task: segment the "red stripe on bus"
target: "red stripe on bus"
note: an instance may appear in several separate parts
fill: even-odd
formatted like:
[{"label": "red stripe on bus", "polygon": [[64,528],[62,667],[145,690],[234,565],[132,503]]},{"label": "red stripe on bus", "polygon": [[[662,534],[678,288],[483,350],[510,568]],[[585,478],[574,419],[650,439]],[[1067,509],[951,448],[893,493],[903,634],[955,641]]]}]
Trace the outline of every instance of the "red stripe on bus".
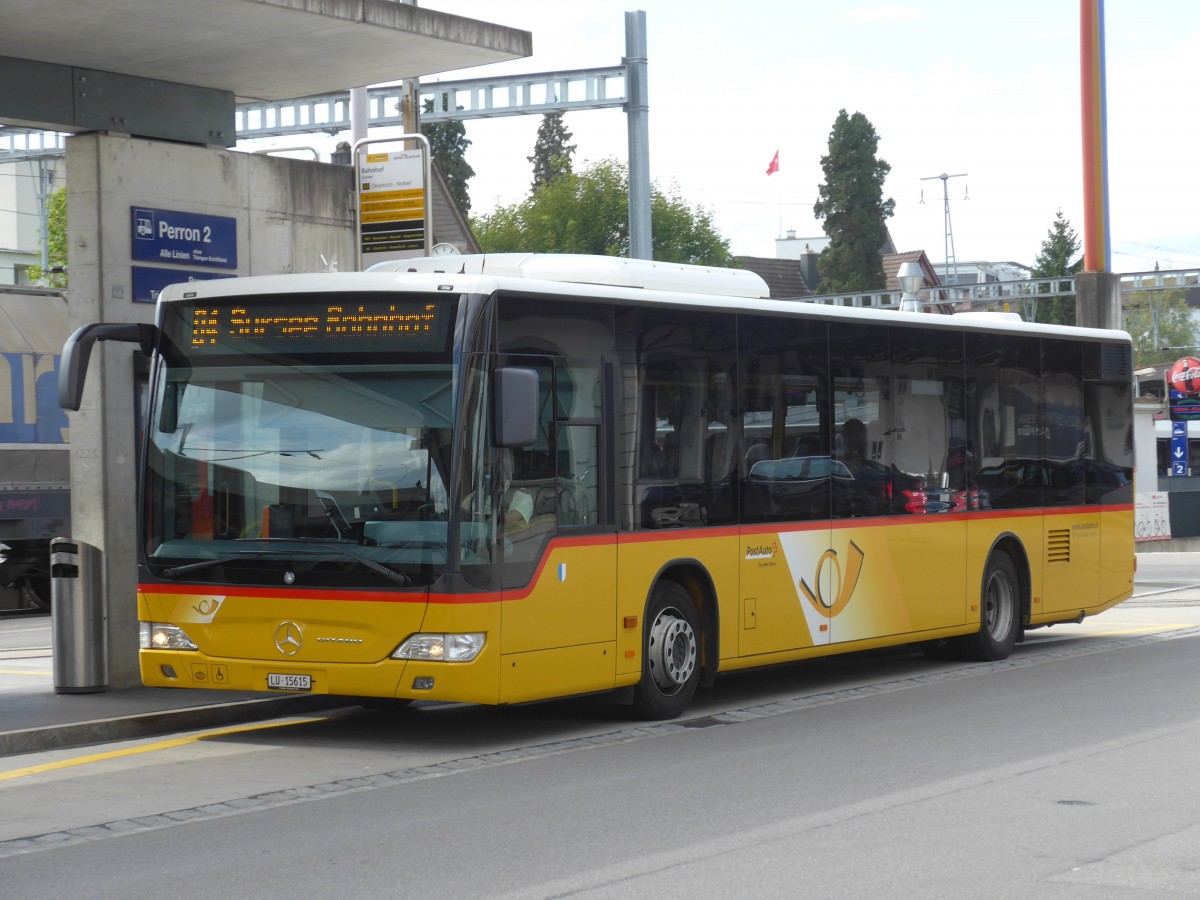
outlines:
[{"label": "red stripe on bus", "polygon": [[693,541],[709,538],[736,537],[774,533],[778,534],[835,529],[862,528],[1031,517],[1070,516],[1108,512],[1134,512],[1133,504],[1002,510],[976,510],[962,513],[839,519],[796,523],[760,523],[750,526],[729,526],[604,534],[572,537],[559,536],[549,542],[529,583],[525,587],[509,590],[453,593],[441,592],[358,591],[339,589],[244,587],[231,585],[139,584],[138,590],[147,595],[215,595],[245,597],[249,599],[285,599],[401,603],[479,604],[526,599],[536,588],[555,549],[657,542]]}]

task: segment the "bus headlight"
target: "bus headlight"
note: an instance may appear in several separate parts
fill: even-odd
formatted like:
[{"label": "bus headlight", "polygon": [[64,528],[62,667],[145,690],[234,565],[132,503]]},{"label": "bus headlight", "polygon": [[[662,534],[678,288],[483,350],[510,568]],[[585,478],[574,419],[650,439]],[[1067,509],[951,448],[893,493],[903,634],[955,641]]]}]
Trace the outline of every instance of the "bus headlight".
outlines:
[{"label": "bus headlight", "polygon": [[483,648],[485,641],[485,633],[450,633],[446,634],[420,633],[409,636],[391,655],[391,658],[398,659],[431,661],[464,662],[473,660]]},{"label": "bus headlight", "polygon": [[170,650],[198,650],[198,647],[181,628],[173,624],[150,622],[139,622],[139,643],[140,649]]}]

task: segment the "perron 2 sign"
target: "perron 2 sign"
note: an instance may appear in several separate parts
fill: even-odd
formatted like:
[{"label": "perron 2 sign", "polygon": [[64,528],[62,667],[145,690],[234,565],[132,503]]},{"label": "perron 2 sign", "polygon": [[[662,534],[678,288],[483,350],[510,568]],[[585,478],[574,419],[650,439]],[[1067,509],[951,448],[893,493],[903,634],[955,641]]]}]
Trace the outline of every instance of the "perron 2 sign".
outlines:
[{"label": "perron 2 sign", "polygon": [[132,246],[132,259],[140,261],[230,269],[237,269],[236,218],[131,206]]}]

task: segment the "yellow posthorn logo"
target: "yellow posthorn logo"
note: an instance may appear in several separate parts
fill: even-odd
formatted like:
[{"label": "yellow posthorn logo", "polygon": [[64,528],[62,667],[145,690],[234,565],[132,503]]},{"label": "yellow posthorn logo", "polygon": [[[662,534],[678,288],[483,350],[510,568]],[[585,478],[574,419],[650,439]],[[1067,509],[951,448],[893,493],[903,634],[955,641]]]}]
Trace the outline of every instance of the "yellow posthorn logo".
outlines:
[{"label": "yellow posthorn logo", "polygon": [[195,603],[192,608],[198,613],[203,616],[211,616],[215,613],[220,604],[220,600],[216,598],[206,598]]},{"label": "yellow posthorn logo", "polygon": [[[830,549],[825,551],[818,562],[814,579],[817,585],[815,593],[802,577],[799,582],[799,589],[819,614],[831,619],[843,611],[850,601],[862,569],[865,553],[851,540],[847,554],[848,558],[844,578],[837,551]],[[826,601],[821,591],[822,571],[825,564],[831,560],[836,569],[837,590],[832,602]]]}]

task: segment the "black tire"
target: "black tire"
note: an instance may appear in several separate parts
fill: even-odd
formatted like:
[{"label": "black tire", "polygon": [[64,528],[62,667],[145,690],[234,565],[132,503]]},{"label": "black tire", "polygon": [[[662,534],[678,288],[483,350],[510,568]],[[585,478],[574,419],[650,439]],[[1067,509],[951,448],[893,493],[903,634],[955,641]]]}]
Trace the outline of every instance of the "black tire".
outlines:
[{"label": "black tire", "polygon": [[1007,658],[1013,650],[1021,630],[1021,615],[1020,584],[1015,565],[1006,553],[996,551],[990,558],[982,581],[980,601],[980,629],[976,634],[963,638],[962,649],[968,658],[981,661],[993,661]]},{"label": "black tire", "polygon": [[698,617],[691,597],[683,587],[675,582],[663,581],[656,586],[648,604],[643,635],[643,660],[641,681],[634,687],[634,699],[629,711],[634,718],[656,720],[676,718],[687,708],[695,694],[700,680],[700,631]]}]

